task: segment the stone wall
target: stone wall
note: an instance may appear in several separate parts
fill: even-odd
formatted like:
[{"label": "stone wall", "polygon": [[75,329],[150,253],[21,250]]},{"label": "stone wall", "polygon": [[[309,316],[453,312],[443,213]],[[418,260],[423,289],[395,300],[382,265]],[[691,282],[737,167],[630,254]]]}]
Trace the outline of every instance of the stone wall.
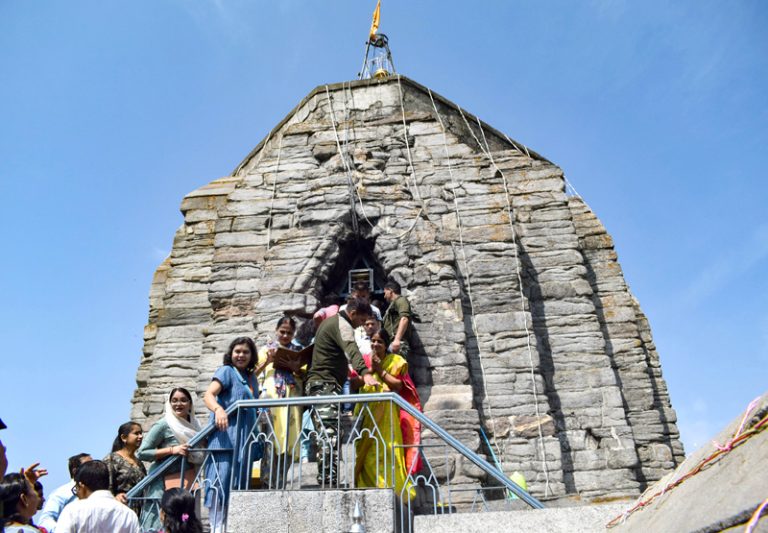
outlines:
[{"label": "stone wall", "polygon": [[[364,242],[382,271],[400,282],[420,319],[416,324],[410,370],[421,390],[426,413],[479,453],[490,454],[480,432],[481,426],[505,471],[521,470],[537,497],[579,496],[589,498],[635,495],[682,460],[682,448],[648,324],[624,282],[609,235],[582,201],[566,196],[562,170],[428,89],[408,79],[389,78],[315,88],[256,148],[232,174],[189,194],[182,203],[185,224],[178,230],[170,257],[158,268],[151,290],[149,320],[132,412],[134,419],[149,423],[160,414],[165,393],[173,386],[187,386],[203,393],[231,338],[244,334],[265,340],[284,311],[306,317],[316,309],[337,263],[353,248]],[[452,483],[469,487],[485,481],[481,475],[455,458]]]}]

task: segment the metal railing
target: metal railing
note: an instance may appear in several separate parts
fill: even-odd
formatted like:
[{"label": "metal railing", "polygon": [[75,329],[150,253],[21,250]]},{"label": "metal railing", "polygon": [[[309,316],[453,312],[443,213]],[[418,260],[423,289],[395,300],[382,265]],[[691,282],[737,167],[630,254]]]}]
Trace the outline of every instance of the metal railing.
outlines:
[{"label": "metal railing", "polygon": [[[542,504],[495,467],[397,394],[391,393],[375,393],[338,396],[318,396],[238,401],[227,410],[235,437],[234,448],[209,448],[206,443],[217,430],[211,423],[189,441],[190,452],[194,451],[198,457],[197,466],[184,457],[174,456],[166,459],[127,494],[130,502],[142,505],[142,531],[151,531],[159,516],[159,501],[166,478],[175,478],[185,488],[208,499],[208,517],[213,531],[225,527],[228,496],[231,491],[265,490],[340,489],[362,488],[360,472],[375,465],[366,478],[376,480],[374,488],[392,488],[395,507],[400,507],[398,531],[411,531],[413,514],[448,514],[460,510],[483,510],[488,508],[488,493],[508,503],[513,494],[532,508],[543,508]],[[306,450],[309,444],[327,448],[329,429],[336,435],[337,475],[329,480],[316,475],[325,470],[324,453],[316,454],[320,463],[313,463]],[[397,441],[401,411],[406,412],[422,425],[422,444],[411,446]],[[407,448],[417,448],[423,466],[418,472],[403,471],[402,456]],[[475,483],[451,484],[466,460],[480,470],[471,476]],[[338,406],[335,427],[324,426],[317,410],[330,405]],[[355,404],[354,413],[343,414],[342,405]],[[386,427],[380,427],[375,413],[381,414],[388,423]],[[275,430],[278,415],[281,419],[281,430]],[[294,431],[282,431],[294,425]],[[194,479],[188,474],[191,468],[194,472]]]}]

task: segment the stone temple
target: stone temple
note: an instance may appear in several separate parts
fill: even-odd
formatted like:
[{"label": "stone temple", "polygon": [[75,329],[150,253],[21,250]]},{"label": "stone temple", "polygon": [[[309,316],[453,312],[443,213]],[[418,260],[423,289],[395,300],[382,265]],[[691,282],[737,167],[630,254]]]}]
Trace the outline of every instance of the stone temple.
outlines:
[{"label": "stone temple", "polygon": [[[595,501],[636,495],[682,462],[684,452],[648,322],[624,280],[611,238],[597,217],[579,197],[568,194],[562,169],[439,95],[403,76],[316,87],[265,137],[231,174],[189,193],[180,206],[185,219],[175,236],[170,256],[157,268],[151,288],[149,317],[131,416],[147,426],[161,414],[165,395],[175,385],[203,393],[231,338],[247,334],[262,342],[283,312],[309,318],[329,292],[343,294],[350,269],[372,269],[377,290],[390,277],[400,282],[416,313],[409,365],[427,414],[473,450],[490,458],[493,451],[507,475],[519,470],[535,497]],[[476,470],[456,462],[451,483],[472,487],[485,482]],[[198,416],[208,416],[201,401],[196,402]]]}]

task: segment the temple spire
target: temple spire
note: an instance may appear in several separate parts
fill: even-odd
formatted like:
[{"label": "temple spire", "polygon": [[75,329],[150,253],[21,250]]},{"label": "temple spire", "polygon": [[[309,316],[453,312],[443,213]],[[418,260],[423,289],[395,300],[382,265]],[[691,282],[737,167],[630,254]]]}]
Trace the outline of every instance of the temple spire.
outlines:
[{"label": "temple spire", "polygon": [[378,0],[376,7],[373,13],[371,26],[369,31],[369,35],[366,45],[365,55],[362,68],[358,75],[358,79],[366,79],[375,78],[379,79],[387,77],[395,73],[394,64],[388,42],[388,38],[384,33],[378,33],[380,21],[380,16],[381,0]]}]

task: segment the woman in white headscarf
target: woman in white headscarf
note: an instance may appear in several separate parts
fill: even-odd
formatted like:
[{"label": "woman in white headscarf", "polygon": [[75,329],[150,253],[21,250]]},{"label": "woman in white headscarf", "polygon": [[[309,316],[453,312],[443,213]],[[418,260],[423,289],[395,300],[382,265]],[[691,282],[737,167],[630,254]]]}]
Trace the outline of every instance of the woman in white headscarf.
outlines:
[{"label": "woman in white headscarf", "polygon": [[[184,488],[191,490],[191,486],[196,474],[197,467],[204,460],[204,453],[190,451],[188,441],[202,429],[194,415],[192,397],[187,389],[179,387],[171,391],[166,402],[164,416],[156,422],[144,437],[136,456],[143,461],[152,461],[149,471],[149,475],[163,463],[166,458],[174,456],[182,456],[187,458],[184,475]],[[149,486],[144,496],[149,499],[145,502],[141,518],[142,531],[159,531],[161,527],[159,512],[159,500],[166,489],[180,486],[180,477],[181,461],[177,461],[165,474],[163,478],[157,480]]]}]

